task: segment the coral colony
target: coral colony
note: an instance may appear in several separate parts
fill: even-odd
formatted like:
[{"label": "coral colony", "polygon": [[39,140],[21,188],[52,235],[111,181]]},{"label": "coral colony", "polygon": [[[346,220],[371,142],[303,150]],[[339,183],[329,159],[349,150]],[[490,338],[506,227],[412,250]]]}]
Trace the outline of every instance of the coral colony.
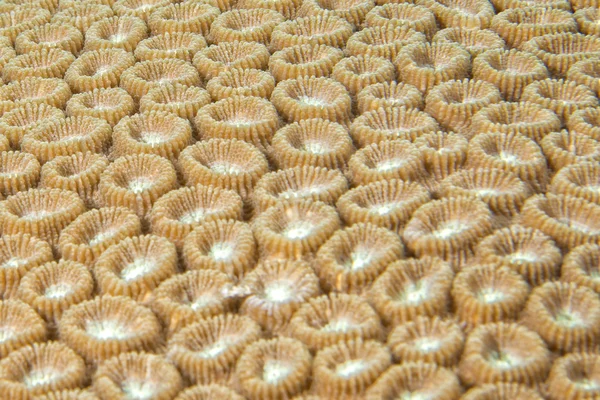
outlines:
[{"label": "coral colony", "polygon": [[600,400],[600,0],[0,0],[0,400]]}]

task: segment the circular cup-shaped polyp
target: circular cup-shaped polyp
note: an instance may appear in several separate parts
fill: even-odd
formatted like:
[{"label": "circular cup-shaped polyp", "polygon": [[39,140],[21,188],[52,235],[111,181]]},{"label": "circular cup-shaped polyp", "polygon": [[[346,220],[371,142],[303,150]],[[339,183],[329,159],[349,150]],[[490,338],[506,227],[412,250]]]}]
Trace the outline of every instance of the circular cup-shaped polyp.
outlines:
[{"label": "circular cup-shaped polyp", "polygon": [[111,246],[99,256],[93,270],[99,293],[117,296],[126,296],[146,305],[152,298],[154,290],[164,281],[177,272],[177,253],[174,245],[165,238],[153,235],[127,237],[115,245]]},{"label": "circular cup-shaped polyp", "polygon": [[141,41],[136,48],[134,54],[139,61],[144,61],[167,58],[180,59],[191,63],[195,54],[207,46],[206,42],[202,36],[191,33],[177,33],[171,34],[167,33],[148,38]]},{"label": "circular cup-shaped polyp", "polygon": [[148,111],[123,118],[114,128],[112,137],[113,143],[111,150],[111,157],[116,158],[132,154],[155,154],[175,162],[183,149],[192,143],[192,130],[190,124],[187,120],[165,111]]},{"label": "circular cup-shaped polyp", "polygon": [[105,48],[91,51],[87,51],[74,61],[66,72],[64,78],[69,85],[72,91],[76,93],[87,92],[103,88],[118,87],[122,73],[135,64],[135,59],[133,55],[122,49]]},{"label": "circular cup-shaped polyp", "polygon": [[59,342],[35,343],[14,352],[0,362],[0,375],[2,379],[0,385],[4,394],[13,399],[26,399],[52,391],[59,391],[65,389],[74,389],[84,385],[86,378],[86,366],[83,358],[67,346]]},{"label": "circular cup-shaped polyp", "polygon": [[5,333],[7,337],[0,345],[0,354],[4,360],[12,352],[21,348],[40,342],[45,342],[47,339],[47,329],[45,321],[36,312],[32,307],[19,300],[4,300],[0,302],[0,326]]},{"label": "circular cup-shaped polyp", "polygon": [[148,31],[146,24],[139,18],[132,16],[114,16],[116,17],[104,18],[92,24],[85,32],[85,38],[84,51],[89,51],[103,49],[122,49],[128,52],[133,52],[138,43],[147,37]]},{"label": "circular cup-shaped polyp", "polygon": [[241,140],[233,139],[229,140],[223,139],[211,139],[207,141],[199,142],[192,146],[187,147],[181,154],[178,160],[179,167],[187,186],[203,185],[214,186],[235,191],[245,200],[250,196],[254,187],[262,175],[268,172],[268,164],[265,157],[258,148]]},{"label": "circular cup-shaped polyp", "polygon": [[380,339],[382,332],[381,322],[376,312],[362,296],[343,294],[331,294],[317,297],[309,300],[301,306],[299,310],[295,313],[290,322],[290,335],[306,344],[311,351],[315,352],[336,344],[357,340],[363,340]]},{"label": "circular cup-shaped polyp", "polygon": [[471,69],[471,57],[468,51],[459,45],[435,42],[431,44],[425,43],[408,45],[402,48],[394,62],[397,70],[399,80],[417,87],[422,92],[427,92],[435,86],[443,82],[455,79],[456,80],[467,78],[468,74]]},{"label": "circular cup-shaped polyp", "polygon": [[109,123],[112,128],[124,117],[133,114],[135,106],[133,99],[124,89],[116,88],[108,88],[94,89],[93,91],[76,94],[67,102],[66,112],[68,116],[87,116],[102,119]]},{"label": "circular cup-shaped polyp", "polygon": [[334,205],[338,198],[349,188],[346,179],[340,171],[316,167],[307,166],[305,167],[298,167],[281,170],[264,175],[258,183],[253,194],[253,200],[254,210],[257,214],[275,205],[281,200],[300,199],[309,199],[323,202],[330,205]]},{"label": "circular cup-shaped polyp", "polygon": [[112,131],[110,125],[104,120],[87,116],[74,116],[63,119],[54,119],[36,127],[25,135],[21,143],[21,149],[34,155],[42,164],[61,156],[69,156],[79,153],[85,153],[89,152],[99,154],[105,153],[110,144]]},{"label": "circular cup-shaped polyp", "polygon": [[93,208],[97,205],[95,198],[100,180],[101,175],[110,163],[104,155],[89,152],[83,153],[79,152],[69,156],[59,156],[48,162],[42,167],[40,186],[46,188],[53,188],[71,191],[77,193],[84,202],[88,208]]},{"label": "circular cup-shaped polyp", "polygon": [[3,235],[24,234],[30,234],[48,242],[53,246],[57,245],[61,231],[81,214],[85,211],[85,205],[76,193],[58,189],[31,189],[12,196],[0,203],[0,227]]},{"label": "circular cup-shaped polyp", "polygon": [[70,65],[75,61],[75,57],[70,52],[57,48],[42,48],[18,56],[14,58],[5,65],[2,71],[2,77],[3,81],[8,82],[23,79],[27,77],[58,78],[62,79]]},{"label": "circular cup-shaped polyp", "polygon": [[272,32],[270,46],[271,51],[281,50],[292,46],[305,44],[320,45],[322,44],[337,48],[342,49],[353,32],[353,27],[349,22],[341,18],[334,16],[330,16],[312,15],[281,23]]},{"label": "circular cup-shaped polyp", "polygon": [[141,235],[141,223],[138,217],[129,209],[122,207],[107,207],[91,210],[81,215],[62,232],[59,242],[59,248],[63,259],[75,261],[92,268],[99,256],[111,246],[128,237]]},{"label": "circular cup-shaped polyp", "polygon": [[19,235],[4,235],[0,240],[0,295],[3,299],[7,300],[15,297],[21,278],[27,274],[30,270],[45,263],[53,261],[52,249],[49,244],[28,234],[21,234]]},{"label": "circular cup-shaped polyp", "polygon": [[245,277],[243,283],[244,287],[248,289],[250,294],[244,298],[240,308],[241,313],[247,315],[262,326],[265,330],[275,335],[285,331],[293,315],[304,302],[320,294],[319,281],[312,268],[307,262],[299,261],[268,261],[262,263]]},{"label": "circular cup-shaped polyp", "polygon": [[83,301],[91,299],[93,295],[94,283],[91,273],[84,265],[73,261],[62,260],[58,262],[49,262],[33,269],[22,279],[17,293],[17,297],[31,306],[41,315],[51,328],[55,329],[63,313],[70,307]]},{"label": "circular cup-shaped polyp", "polygon": [[183,261],[186,269],[191,270],[213,269],[226,273],[233,281],[238,281],[248,272],[255,267],[257,256],[256,244],[253,232],[248,224],[237,220],[231,219],[227,220],[216,220],[205,223],[192,231],[186,238],[183,250]]},{"label": "circular cup-shaped polyp", "polygon": [[97,201],[101,207],[126,207],[132,210],[141,218],[145,218],[150,211],[155,201],[165,194],[178,186],[177,175],[170,161],[157,155],[145,154],[120,157],[108,166],[102,174],[98,188]]},{"label": "circular cup-shaped polyp", "polygon": [[217,77],[212,79],[207,83],[206,87],[212,98],[216,101],[235,96],[246,96],[259,97],[269,99],[275,86],[275,79],[269,72],[256,69],[236,69],[238,68],[221,72]]},{"label": "circular cup-shaped polyp", "polygon": [[0,112],[3,114],[13,109],[21,106],[27,103],[38,104],[43,103],[62,110],[71,96],[71,91],[68,84],[63,80],[56,78],[46,78],[30,77],[0,86]]},{"label": "circular cup-shaped polyp", "polygon": [[370,223],[400,233],[414,212],[422,205],[430,201],[430,196],[426,188],[415,182],[408,182],[396,179],[374,182],[354,188],[342,195],[337,202],[336,206],[342,220],[348,225],[359,223]]},{"label": "circular cup-shaped polyp", "polygon": [[18,54],[23,54],[45,48],[45,49],[58,48],[70,52],[76,56],[83,47],[83,35],[78,29],[70,25],[62,25],[54,23],[43,25],[22,33],[18,36],[15,42],[15,48]]},{"label": "circular cup-shaped polyp", "polygon": [[527,200],[521,212],[521,224],[541,231],[552,238],[564,253],[575,247],[587,243],[600,243],[600,205],[588,201],[584,199],[567,195],[546,193],[546,195],[536,195]]},{"label": "circular cup-shaped polyp", "polygon": [[473,59],[484,52],[493,49],[504,49],[506,44],[503,39],[491,30],[472,29],[459,27],[453,27],[451,28],[447,28],[437,32],[431,41],[434,42],[456,44],[463,45],[471,55]]},{"label": "circular cup-shaped polyp", "polygon": [[543,35],[577,31],[577,25],[571,13],[563,9],[544,7],[529,7],[525,8],[512,8],[499,13],[492,19],[491,29],[500,35],[511,48],[519,48],[532,38]]},{"label": "circular cup-shaped polyp", "polygon": [[577,62],[586,59],[600,56],[600,37],[575,33],[558,33],[533,38],[522,46],[523,50],[528,51],[543,61],[553,75],[559,78],[565,77],[569,68]]},{"label": "circular cup-shaped polyp", "polygon": [[235,305],[235,298],[227,296],[226,292],[234,282],[225,274],[216,270],[201,270],[189,271],[183,274],[177,274],[161,283],[155,291],[151,307],[165,325],[169,337],[187,326],[214,316],[226,313],[233,310]]},{"label": "circular cup-shaped polyp", "polygon": [[409,181],[417,181],[422,178],[426,173],[420,150],[416,146],[404,139],[385,141],[369,145],[358,151],[349,159],[347,175],[352,185],[357,186],[364,185],[372,182],[395,179],[399,179]]},{"label": "circular cup-shaped polyp", "polygon": [[277,82],[289,79],[295,79],[301,77],[329,77],[333,71],[334,67],[343,57],[343,52],[337,48],[322,44],[299,44],[283,48],[273,53],[269,60],[269,70]]},{"label": "circular cup-shaped polyp", "polygon": [[252,42],[241,42],[225,42],[210,46],[197,52],[193,59],[193,64],[199,72],[201,78],[206,82],[213,78],[217,77],[221,72],[233,69],[257,69],[264,70],[268,65],[270,54],[267,48],[263,44]]},{"label": "circular cup-shaped polyp", "polygon": [[0,195],[6,197],[36,187],[40,177],[40,164],[34,156],[28,153],[6,151],[0,153]]},{"label": "circular cup-shaped polyp", "polygon": [[194,118],[200,109],[211,102],[210,94],[205,90],[199,87],[193,86],[187,86],[180,84],[167,84],[150,90],[149,92],[140,99],[140,112],[144,113],[150,111],[162,111],[171,113],[188,120],[193,123]]},{"label": "circular cup-shaped polyp", "polygon": [[289,124],[277,131],[272,141],[272,156],[277,166],[282,169],[310,166],[321,167],[331,169],[345,169],[350,158],[354,151],[354,146],[352,140],[347,131],[342,125],[325,119],[313,118]]},{"label": "circular cup-shaped polyp", "polygon": [[236,363],[245,349],[260,338],[262,333],[259,325],[248,317],[235,314],[225,314],[199,321],[184,328],[177,333],[169,340],[167,353],[168,357],[182,373],[183,377],[195,384],[210,384],[217,383],[228,384],[233,377]]},{"label": "circular cup-shaped polyp", "polygon": [[561,280],[567,282],[588,287],[598,293],[600,290],[600,286],[595,278],[600,264],[600,246],[591,244],[587,244],[574,248],[565,258],[561,270]]},{"label": "circular cup-shaped polyp", "polygon": [[148,25],[153,35],[169,33],[192,33],[201,35],[207,37],[210,31],[210,27],[212,23],[220,13],[219,9],[207,3],[194,1],[192,2],[184,2],[173,4],[160,8],[152,13],[148,20]]},{"label": "circular cup-shaped polyp", "polygon": [[481,325],[473,330],[468,336],[460,363],[458,372],[462,381],[469,385],[479,385],[491,383],[519,383],[531,386],[543,383],[551,366],[551,357],[550,353],[541,337],[535,332],[520,324],[514,323],[494,323]]},{"label": "circular cup-shaped polyp", "polygon": [[562,125],[561,121],[557,115],[552,111],[540,105],[529,102],[520,102],[516,103],[508,102],[501,102],[501,103],[489,105],[478,112],[474,115],[471,121],[471,131],[475,133],[498,132],[507,136],[518,134],[526,136],[532,139],[538,143],[549,133],[559,131]]},{"label": "circular cup-shaped polyp", "polygon": [[557,278],[560,272],[562,257],[561,252],[550,237],[535,229],[515,225],[511,227],[498,230],[491,235],[483,239],[477,246],[475,253],[482,263],[491,264],[501,267],[507,267],[520,274],[532,286],[537,286]]},{"label": "circular cup-shaped polyp", "polygon": [[506,134],[502,132],[481,133],[470,140],[467,154],[467,168],[494,168],[514,173],[522,180],[530,185],[535,192],[545,192],[549,179],[549,173],[546,159],[540,147],[531,139],[523,135],[515,134]]},{"label": "circular cup-shaped polyp", "polygon": [[551,183],[550,192],[557,194],[570,195],[570,196],[579,197],[594,203],[600,204],[600,194],[597,189],[600,185],[600,166],[595,162],[584,162],[570,165],[557,172],[553,178]]},{"label": "circular cup-shaped polyp", "polygon": [[299,77],[299,78],[282,81],[275,88],[271,96],[271,100],[279,113],[290,122],[297,122],[304,119],[321,118],[340,123],[345,123],[349,120],[351,113],[351,99],[345,87],[340,83],[332,79],[324,77]]},{"label": "circular cup-shaped polyp", "polygon": [[391,327],[399,325],[423,316],[427,317],[442,316],[448,314],[451,301],[450,291],[454,274],[450,264],[438,258],[427,256],[419,259],[410,259],[397,261],[387,267],[385,272],[379,276],[368,292],[367,299],[377,311],[385,324]]},{"label": "circular cup-shaped polyp", "polygon": [[140,62],[129,68],[121,75],[120,86],[125,89],[137,102],[152,89],[159,87],[166,84],[182,84],[188,86],[198,86],[200,83],[200,77],[197,70],[191,64],[179,59],[155,59],[157,60],[144,61]]},{"label": "circular cup-shaped polyp", "polygon": [[258,216],[253,222],[252,228],[262,255],[277,258],[301,258],[315,252],[339,227],[340,222],[337,213],[334,208],[322,202],[303,199],[299,200],[282,200]]},{"label": "circular cup-shaped polyp", "polygon": [[595,372],[600,364],[600,358],[597,354],[589,353],[573,353],[557,359],[553,364],[547,383],[547,395],[550,400],[557,400],[565,398],[575,398],[588,396],[589,392],[596,393],[595,387],[598,383],[598,378]]},{"label": "circular cup-shaped polyp", "polygon": [[184,387],[181,376],[175,366],[162,356],[153,354],[132,352],[119,355],[103,362],[95,372],[93,376],[93,388],[102,400],[125,398],[132,393],[141,393],[156,399],[173,399]]},{"label": "circular cup-shaped polyp", "polygon": [[269,45],[274,28],[286,20],[279,12],[265,8],[254,8],[252,9],[239,9],[226,12],[220,15],[213,21],[208,39],[213,43],[230,42],[240,41],[247,42],[257,42],[265,45]]},{"label": "circular cup-shaped polyp", "polygon": [[533,55],[527,52],[514,49],[509,50],[499,49],[487,51],[481,54],[474,59],[472,73],[474,79],[483,80],[497,86],[506,101],[519,101],[525,88],[531,83],[540,80],[546,79],[549,75],[548,71],[543,62]]},{"label": "circular cup-shaped polyp", "polygon": [[384,272],[388,265],[404,256],[404,248],[400,239],[396,234],[385,229],[371,224],[359,223],[348,228],[338,231],[321,246],[316,254],[315,265],[315,272],[319,277],[322,289],[329,291],[360,294],[367,291],[378,277]]},{"label": "circular cup-shaped polyp", "polygon": [[99,296],[92,299],[71,307],[63,315],[59,323],[60,340],[81,355],[88,363],[96,365],[101,362],[110,358],[129,351],[153,351],[162,340],[160,323],[153,312],[128,297]]},{"label": "circular cup-shaped polyp", "polygon": [[240,219],[243,211],[243,202],[235,192],[221,188],[201,185],[191,187],[186,187],[171,191],[163,196],[155,203],[149,216],[152,232],[157,235],[165,237],[175,244],[180,251],[183,247],[185,238],[195,228],[211,221],[217,220]]},{"label": "circular cup-shaped polyp", "polygon": [[404,229],[403,238],[410,250],[419,256],[428,255],[436,256],[449,261],[455,266],[460,266],[472,255],[473,249],[477,242],[492,231],[492,219],[490,210],[484,202],[475,198],[461,196],[442,199],[430,202],[419,208],[414,214]]}]

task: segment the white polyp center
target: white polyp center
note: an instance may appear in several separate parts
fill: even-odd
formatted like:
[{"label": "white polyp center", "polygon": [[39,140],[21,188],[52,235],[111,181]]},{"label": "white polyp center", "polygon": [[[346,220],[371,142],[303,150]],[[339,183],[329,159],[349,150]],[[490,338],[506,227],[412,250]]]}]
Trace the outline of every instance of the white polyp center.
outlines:
[{"label": "white polyp center", "polygon": [[42,210],[35,210],[23,215],[21,218],[29,221],[40,220],[48,217],[52,215],[53,213],[52,211]]},{"label": "white polyp center", "polygon": [[292,372],[292,368],[285,363],[277,360],[270,360],[265,363],[263,370],[263,380],[270,384],[276,384],[283,380]]},{"label": "white polyp center", "polygon": [[506,258],[508,258],[510,262],[519,263],[527,263],[536,262],[538,258],[536,254],[535,253],[518,251],[511,254]]},{"label": "white polyp center", "polygon": [[509,353],[500,351],[495,351],[491,353],[490,361],[496,368],[503,369],[509,369],[513,368],[521,363],[520,359],[513,356]]},{"label": "white polyp center", "polygon": [[479,197],[495,196],[498,195],[498,190],[490,188],[479,188],[475,190],[474,190]]},{"label": "white polyp center", "polygon": [[153,399],[156,392],[156,385],[153,383],[145,381],[133,380],[128,380],[123,383],[122,389],[125,394],[127,399],[136,400],[148,400]]},{"label": "white polyp center", "polygon": [[419,304],[425,301],[428,297],[428,288],[426,284],[422,281],[418,281],[418,282],[410,284],[405,287],[403,292],[401,293],[400,300],[401,301],[408,304]]},{"label": "white polyp center", "polygon": [[0,343],[10,340],[15,336],[15,331],[12,327],[8,326],[4,326],[0,327]]},{"label": "white polyp center", "polygon": [[180,222],[184,223],[185,224],[192,224],[201,222],[205,217],[207,214],[204,209],[200,208],[191,211],[183,215],[179,218]]},{"label": "white polyp center", "polygon": [[139,178],[132,179],[129,183],[129,188],[133,193],[137,194],[141,193],[146,190],[150,189],[154,184],[154,181],[145,177],[137,177]]},{"label": "white polyp center", "polygon": [[468,228],[468,226],[460,221],[456,220],[452,220],[442,224],[432,233],[436,238],[443,239],[447,239],[455,235],[457,235]]},{"label": "white polyp center", "polygon": [[23,379],[24,384],[29,388],[48,385],[55,381],[61,377],[61,373],[57,369],[51,368],[46,368],[42,369],[34,369],[27,375]]},{"label": "white polyp center", "polygon": [[499,158],[503,161],[509,164],[518,164],[520,161],[518,157],[514,154],[509,152],[503,151],[502,150],[499,154]]},{"label": "white polyp center", "polygon": [[290,301],[293,297],[293,291],[291,286],[288,282],[278,281],[266,286],[264,291],[265,297],[268,301],[275,303],[284,303]]},{"label": "white polyp center", "polygon": [[206,347],[201,351],[197,352],[199,358],[208,359],[217,357],[221,354],[226,351],[228,347],[228,343],[223,340],[219,340]]},{"label": "white polyp center", "polygon": [[559,222],[564,224],[573,229],[588,235],[594,235],[600,233],[600,230],[595,229],[584,222],[582,222],[568,218],[556,218]]},{"label": "white polyp center", "polygon": [[127,35],[122,34],[118,33],[119,34],[114,34],[110,36],[109,36],[108,40],[113,43],[119,43],[124,41],[127,39]]},{"label": "white polyp center", "polygon": [[158,145],[167,141],[168,139],[163,133],[156,131],[145,131],[141,133],[140,138],[142,142],[149,144],[153,147],[155,146],[153,145]]},{"label": "white polyp center", "polygon": [[424,395],[417,392],[410,392],[406,391],[408,392],[403,392],[399,398],[399,400],[429,400],[429,396]]},{"label": "white polyp center", "polygon": [[49,286],[45,291],[44,296],[48,298],[55,299],[62,298],[70,294],[73,290],[72,286],[68,284],[63,283],[59,283]]},{"label": "white polyp center", "polygon": [[132,281],[138,279],[151,272],[156,268],[156,264],[151,260],[144,258],[136,258],[133,262],[128,264],[120,273],[122,279],[126,281]]},{"label": "white polyp center", "polygon": [[235,118],[231,118],[227,120],[227,123],[236,127],[246,127],[254,125],[258,122],[257,121],[247,117],[248,116],[236,116]]},{"label": "white polyp center", "polygon": [[579,388],[586,391],[596,391],[600,389],[600,383],[592,379],[587,378],[584,378],[574,381],[575,385]]},{"label": "white polyp center", "polygon": [[434,352],[440,349],[441,345],[441,340],[426,337],[425,338],[421,338],[415,341],[414,344],[415,348],[422,353],[429,353]]},{"label": "white polyp center", "polygon": [[568,309],[562,309],[555,315],[555,320],[558,325],[564,326],[570,328],[583,327],[586,325],[584,321],[580,315]]},{"label": "white polyp center", "polygon": [[214,302],[214,300],[215,300],[213,296],[205,295],[201,295],[194,299],[194,300],[190,305],[191,308],[195,311],[201,309]]},{"label": "white polyp center", "polygon": [[504,300],[505,294],[501,291],[494,288],[489,287],[481,290],[478,294],[479,300],[487,304],[492,304],[500,302]]},{"label": "white polyp center", "polygon": [[4,268],[9,269],[18,268],[18,267],[27,263],[27,259],[20,258],[16,257],[12,257],[6,261],[2,264],[1,263],[0,268]]},{"label": "white polyp center", "polygon": [[109,65],[102,65],[97,68],[94,75],[101,75],[105,73],[110,70],[111,66]]},{"label": "white polyp center", "polygon": [[310,153],[319,155],[321,154],[325,154],[330,150],[325,146],[324,146],[322,142],[314,141],[308,141],[304,143],[303,148],[306,151]]},{"label": "white polyp center", "polygon": [[382,172],[384,172],[398,169],[404,166],[405,165],[405,161],[401,159],[390,159],[392,160],[388,160],[377,163],[376,167],[377,171]]},{"label": "white polyp center", "polygon": [[102,232],[97,233],[89,242],[89,245],[92,246],[101,243],[110,238],[114,236],[117,232],[117,230],[112,228],[106,230]]},{"label": "white polyp center", "polygon": [[351,360],[337,366],[336,369],[336,374],[341,377],[348,379],[353,377],[361,373],[366,369],[367,369],[368,365],[365,360],[359,359],[361,360]]},{"label": "white polyp center", "polygon": [[299,240],[303,239],[307,237],[313,232],[314,226],[311,222],[307,221],[294,221],[289,223],[283,233],[286,238],[293,240]]},{"label": "white polyp center", "polygon": [[327,106],[328,102],[324,99],[319,98],[315,97],[305,96],[301,96],[298,98],[298,102],[308,106],[317,107],[323,107]]},{"label": "white polyp center", "polygon": [[364,249],[358,249],[350,254],[350,261],[348,266],[352,271],[360,270],[366,267],[372,260],[373,256],[368,250]]},{"label": "white polyp center", "polygon": [[314,194],[319,194],[322,190],[322,186],[318,185],[306,187],[295,189],[291,189],[278,193],[278,197],[286,199],[295,198],[302,198],[307,197]]},{"label": "white polyp center", "polygon": [[111,320],[94,320],[87,323],[86,331],[91,336],[99,340],[121,340],[129,338],[131,335],[131,331],[119,321]]},{"label": "white polyp center", "polygon": [[210,167],[210,169],[216,173],[223,174],[239,174],[243,172],[242,168],[239,166],[231,163],[223,162],[216,162],[218,163],[213,163]]},{"label": "white polyp center", "polygon": [[329,332],[347,332],[351,330],[355,325],[352,321],[344,318],[338,318],[333,320],[332,320],[326,325],[321,328],[322,331]]},{"label": "white polyp center", "polygon": [[226,261],[231,259],[234,253],[234,249],[235,245],[233,243],[225,242],[219,242],[214,244],[211,248],[209,253],[210,257],[218,261]]}]

